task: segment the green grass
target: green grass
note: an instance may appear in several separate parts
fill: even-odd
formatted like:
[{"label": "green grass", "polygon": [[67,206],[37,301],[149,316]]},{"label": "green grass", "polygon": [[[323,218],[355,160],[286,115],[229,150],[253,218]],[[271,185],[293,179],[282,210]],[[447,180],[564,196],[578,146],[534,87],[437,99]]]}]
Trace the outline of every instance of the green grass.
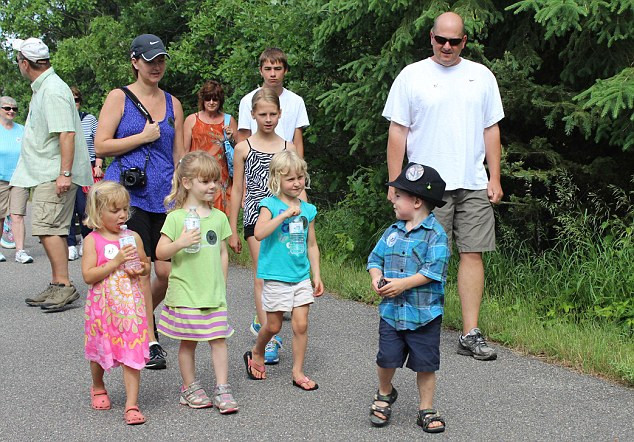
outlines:
[{"label": "green grass", "polygon": [[[518,294],[489,297],[485,294],[480,316],[480,326],[486,333],[489,339],[521,353],[538,357],[543,360],[564,366],[583,373],[602,377],[634,387],[634,344],[631,337],[619,326],[611,322],[587,321],[573,322],[562,316],[543,319],[531,297],[521,298]],[[381,299],[371,291],[370,280],[363,263],[340,263],[321,257],[322,277],[327,291],[343,298],[376,305]],[[461,329],[461,311],[455,283],[455,262],[451,269],[446,291],[444,326],[454,329]],[[232,262],[245,266],[251,266],[246,242],[241,255],[230,254]]]}]

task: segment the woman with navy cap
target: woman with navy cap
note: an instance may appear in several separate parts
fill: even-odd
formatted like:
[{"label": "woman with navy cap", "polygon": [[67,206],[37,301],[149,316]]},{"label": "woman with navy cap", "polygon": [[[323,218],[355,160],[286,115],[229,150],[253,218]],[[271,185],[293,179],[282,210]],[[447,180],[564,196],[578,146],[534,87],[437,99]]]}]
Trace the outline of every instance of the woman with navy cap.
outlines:
[{"label": "woman with navy cap", "polygon": [[[105,174],[105,179],[120,182],[125,185],[130,194],[132,208],[127,227],[141,235],[146,254],[154,261],[155,280],[151,282],[149,275],[141,278],[148,314],[148,330],[150,334],[150,359],[145,368],[161,369],[166,367],[164,352],[158,343],[152,328],[153,320],[152,310],[164,299],[171,266],[170,262],[156,260],[155,251],[166,215],[163,201],[171,189],[171,182],[175,163],[182,157],[183,143],[183,111],[180,101],[158,87],[166,69],[166,60],[169,56],[161,39],[153,34],[143,34],[133,40],[130,50],[131,63],[136,81],[124,88],[113,89],[108,95],[101,110],[95,141],[96,155],[115,157]],[[148,112],[143,112],[127,92],[131,92]]]}]

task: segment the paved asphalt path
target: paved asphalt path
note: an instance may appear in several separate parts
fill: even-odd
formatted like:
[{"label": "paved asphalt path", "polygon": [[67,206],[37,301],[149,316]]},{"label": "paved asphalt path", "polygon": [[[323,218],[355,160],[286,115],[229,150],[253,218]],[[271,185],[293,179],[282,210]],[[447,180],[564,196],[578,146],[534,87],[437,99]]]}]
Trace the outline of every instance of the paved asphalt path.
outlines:
[{"label": "paved asphalt path", "polygon": [[[71,274],[82,296],[72,309],[58,313],[45,314],[38,308],[27,307],[23,299],[40,291],[49,281],[50,270],[44,251],[35,238],[27,237],[27,247],[35,258],[34,264],[22,265],[13,261],[13,251],[3,250],[9,261],[0,264],[0,387],[0,441],[64,440],[69,441],[100,440],[321,440],[326,441],[447,439],[452,440],[564,440],[623,441],[634,440],[634,390],[586,376],[499,348],[498,361],[482,362],[455,354],[456,331],[442,330],[442,358],[435,403],[447,420],[447,431],[441,435],[427,435],[415,424],[417,397],[414,374],[406,369],[398,370],[394,383],[400,393],[389,426],[373,429],[368,420],[368,406],[377,387],[374,359],[377,348],[377,309],[326,294],[311,307],[306,373],[320,384],[319,390],[306,393],[291,385],[290,321],[286,320],[281,334],[287,347],[281,354],[281,364],[269,367],[267,381],[248,381],[241,356],[255,341],[248,328],[253,313],[251,270],[231,266],[228,297],[230,320],[237,332],[230,341],[230,381],[241,410],[236,415],[222,416],[214,409],[192,410],[177,403],[180,380],[177,362],[178,342],[163,338],[163,344],[168,354],[168,370],[142,372],[140,405],[148,420],[147,424],[130,428],[122,422],[124,395],[121,369],[115,369],[105,377],[114,408],[108,411],[92,411],[89,400],[90,373],[83,355],[83,304],[87,287],[81,279],[80,261],[70,262]],[[208,347],[200,344],[197,356],[198,377],[211,393],[213,380]]]}]

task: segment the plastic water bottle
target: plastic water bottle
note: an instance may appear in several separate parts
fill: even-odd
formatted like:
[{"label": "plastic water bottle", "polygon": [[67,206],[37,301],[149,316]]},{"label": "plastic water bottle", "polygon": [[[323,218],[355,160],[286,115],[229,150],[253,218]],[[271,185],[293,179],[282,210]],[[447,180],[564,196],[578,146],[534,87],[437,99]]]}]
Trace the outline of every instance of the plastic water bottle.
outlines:
[{"label": "plastic water bottle", "polygon": [[[191,205],[184,221],[186,231],[195,230],[200,230],[200,218],[196,211],[196,207]],[[198,253],[201,247],[200,243],[196,243],[184,249],[188,253]]]},{"label": "plastic water bottle", "polygon": [[295,255],[305,255],[305,246],[304,225],[303,221],[301,217],[297,216],[290,222],[289,227],[290,244],[289,246],[290,250],[290,254]]},{"label": "plastic water bottle", "polygon": [[119,244],[121,249],[127,245],[132,245],[135,249],[132,260],[125,261],[124,266],[125,269],[138,270],[142,270],[143,267],[139,259],[138,254],[136,250],[137,245],[134,237],[132,234],[132,232],[127,229],[127,225],[121,225],[120,229],[119,238]]}]

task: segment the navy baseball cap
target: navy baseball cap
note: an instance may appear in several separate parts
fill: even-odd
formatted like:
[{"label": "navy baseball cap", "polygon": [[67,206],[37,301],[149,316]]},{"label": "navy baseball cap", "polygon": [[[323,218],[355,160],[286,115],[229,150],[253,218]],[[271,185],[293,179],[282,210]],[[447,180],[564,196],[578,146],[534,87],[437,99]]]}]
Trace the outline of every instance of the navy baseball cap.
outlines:
[{"label": "navy baseball cap", "polygon": [[410,162],[402,171],[396,180],[387,183],[387,185],[403,190],[424,200],[428,201],[438,207],[443,207],[446,203],[442,198],[445,190],[446,184],[437,171],[432,167]]},{"label": "navy baseball cap", "polygon": [[169,56],[161,39],[155,35],[151,34],[143,34],[136,37],[133,41],[130,48],[131,58],[137,58],[142,57],[146,61],[151,61],[158,56],[161,55]]}]

